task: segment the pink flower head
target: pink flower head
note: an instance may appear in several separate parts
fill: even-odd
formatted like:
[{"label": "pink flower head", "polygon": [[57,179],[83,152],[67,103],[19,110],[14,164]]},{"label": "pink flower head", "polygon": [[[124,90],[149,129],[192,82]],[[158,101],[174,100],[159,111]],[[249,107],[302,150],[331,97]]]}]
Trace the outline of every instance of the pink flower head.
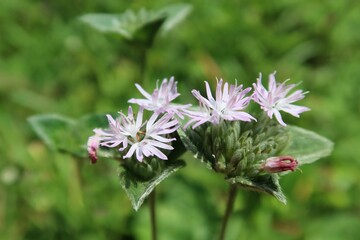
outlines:
[{"label": "pink flower head", "polygon": [[152,94],[145,91],[139,84],[135,84],[136,87],[145,98],[146,99],[136,99],[132,98],[127,102],[137,104],[147,110],[152,111],[158,114],[164,113],[166,112],[171,114],[175,114],[182,118],[182,112],[191,105],[183,105],[170,103],[180,95],[177,91],[177,83],[172,76],[169,81],[165,78],[162,83],[159,89],[158,85]]},{"label": "pink flower head", "polygon": [[159,114],[155,113],[152,115],[148,121],[143,122],[143,111],[142,107],[135,118],[131,107],[129,107],[127,116],[120,112],[120,118],[115,120],[109,115],[107,115],[109,122],[109,129],[104,130],[100,129],[95,129],[94,131],[100,140],[100,145],[112,148],[113,147],[119,147],[119,151],[128,150],[122,158],[130,158],[135,154],[138,161],[142,161],[144,157],[154,156],[167,161],[167,156],[158,149],[172,150],[174,148],[169,143],[177,139],[173,138],[167,138],[168,134],[176,131],[179,126],[177,120],[174,120],[172,115],[167,113],[159,118]]},{"label": "pink flower head", "polygon": [[298,85],[294,84],[290,84],[286,85],[286,81],[282,83],[276,83],[275,76],[276,72],[269,75],[268,91],[266,90],[261,81],[261,72],[256,84],[253,84],[254,89],[253,100],[259,104],[261,108],[266,112],[268,116],[272,119],[274,114],[276,118],[281,125],[286,126],[282,118],[280,111],[286,112],[298,118],[300,113],[311,110],[309,108],[292,104],[293,103],[304,98],[306,93],[301,90],[297,90],[288,96],[287,96],[292,89]]},{"label": "pink flower head", "polygon": [[146,123],[146,128],[143,132],[139,129],[136,134],[131,136],[132,141],[130,142],[131,146],[124,158],[130,158],[135,152],[138,161],[142,161],[144,156],[148,157],[151,156],[155,156],[166,161],[168,157],[157,148],[169,150],[173,150],[173,147],[168,144],[172,141],[176,140],[176,138],[166,138],[165,136],[171,133],[176,131],[179,126],[178,121],[173,119],[171,114],[166,114],[158,119],[159,115],[155,112]]},{"label": "pink flower head", "polygon": [[220,81],[217,81],[216,94],[215,99],[213,98],[210,87],[207,81],[205,81],[207,96],[207,98],[203,97],[198,90],[192,90],[192,94],[199,100],[200,110],[202,111],[187,111],[187,115],[193,118],[185,125],[187,126],[193,123],[195,123],[192,127],[193,129],[206,122],[210,122],[213,124],[219,124],[220,120],[223,119],[230,121],[240,120],[241,121],[250,121],[256,119],[243,110],[248,106],[251,97],[245,96],[250,92],[251,88],[242,89],[242,85],[237,86],[237,84],[233,85],[229,85],[226,81],[223,86],[223,81],[221,78]]},{"label": "pink flower head", "polygon": [[271,173],[277,173],[287,171],[293,171],[297,168],[298,164],[297,160],[290,156],[281,156],[277,157],[273,157],[269,158],[262,164],[261,168],[265,171]]}]

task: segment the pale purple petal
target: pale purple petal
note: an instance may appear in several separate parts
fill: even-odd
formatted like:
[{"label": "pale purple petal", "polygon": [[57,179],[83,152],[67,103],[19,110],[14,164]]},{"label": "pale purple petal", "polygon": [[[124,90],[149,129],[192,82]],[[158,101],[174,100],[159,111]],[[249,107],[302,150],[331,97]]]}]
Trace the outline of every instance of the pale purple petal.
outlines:
[{"label": "pale purple petal", "polygon": [[141,107],[139,111],[140,112],[138,112],[135,126],[138,128],[140,128],[142,124],[143,113],[143,109]]},{"label": "pale purple petal", "polygon": [[159,148],[170,150],[174,149],[171,145],[157,141],[151,140],[149,140],[149,143],[153,146],[155,146]]},{"label": "pale purple petal", "polygon": [[274,110],[274,112],[273,112],[277,120],[281,125],[286,126],[286,125],[282,119],[282,117],[279,111],[278,110]]},{"label": "pale purple petal", "polygon": [[138,145],[140,144],[136,143],[132,145],[128,151],[126,155],[123,156],[124,160],[126,158],[130,158],[134,153],[138,147]]},{"label": "pale purple petal", "polygon": [[146,91],[138,84],[135,84],[136,87],[139,91],[146,99],[151,100],[152,96]]},{"label": "pale purple petal", "polygon": [[[214,102],[215,100],[212,95],[210,87],[208,82],[206,80],[205,82],[206,88],[207,98],[210,102]],[[200,94],[199,90],[198,92],[197,90],[198,95],[202,98],[203,98]]]},{"label": "pale purple petal", "polygon": [[136,148],[136,158],[139,159],[137,160],[141,162],[143,160],[143,156],[142,149],[143,148],[140,147]]},{"label": "pale purple petal", "polygon": [[146,145],[147,152],[148,150],[151,154],[152,157],[154,155],[163,160],[167,160],[167,156],[164,154],[159,150],[157,148],[150,144]]}]

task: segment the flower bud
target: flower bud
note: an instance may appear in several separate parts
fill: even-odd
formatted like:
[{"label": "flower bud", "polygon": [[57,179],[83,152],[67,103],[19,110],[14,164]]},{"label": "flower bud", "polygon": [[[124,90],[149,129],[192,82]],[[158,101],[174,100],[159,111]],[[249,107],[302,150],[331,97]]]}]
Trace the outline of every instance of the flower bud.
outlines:
[{"label": "flower bud", "polygon": [[91,161],[91,163],[95,164],[96,163],[98,158],[97,155],[97,151],[99,147],[100,143],[100,139],[96,135],[94,136],[89,137],[87,144],[87,147],[88,155]]},{"label": "flower bud", "polygon": [[287,171],[293,171],[297,168],[298,164],[298,161],[292,157],[290,156],[278,156],[276,157],[271,157],[266,160],[261,166],[261,168],[265,171],[269,173],[277,173]]}]

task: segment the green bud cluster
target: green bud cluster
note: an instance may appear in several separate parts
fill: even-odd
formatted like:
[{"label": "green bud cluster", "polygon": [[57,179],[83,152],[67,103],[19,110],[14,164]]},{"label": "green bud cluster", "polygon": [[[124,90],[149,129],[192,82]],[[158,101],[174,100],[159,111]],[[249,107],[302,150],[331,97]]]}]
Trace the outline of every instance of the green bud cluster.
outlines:
[{"label": "green bud cluster", "polygon": [[275,121],[270,120],[267,116],[263,115],[259,117],[257,122],[226,121],[222,121],[217,125],[213,125],[209,123],[204,124],[194,129],[188,129],[186,133],[192,146],[189,147],[190,150],[195,150],[196,157],[200,158],[210,167],[217,172],[225,174],[226,178],[243,177],[247,179],[251,179],[265,173],[261,170],[260,166],[263,161],[272,156],[277,156],[286,145],[288,138],[285,128],[280,125]]},{"label": "green bud cluster", "polygon": [[154,158],[146,158],[141,162],[137,161],[136,157],[132,157],[127,159],[123,159],[121,163],[122,166],[134,177],[139,181],[147,181],[151,179],[160,173],[161,173],[165,166],[165,161],[159,161],[159,159],[152,157]]}]

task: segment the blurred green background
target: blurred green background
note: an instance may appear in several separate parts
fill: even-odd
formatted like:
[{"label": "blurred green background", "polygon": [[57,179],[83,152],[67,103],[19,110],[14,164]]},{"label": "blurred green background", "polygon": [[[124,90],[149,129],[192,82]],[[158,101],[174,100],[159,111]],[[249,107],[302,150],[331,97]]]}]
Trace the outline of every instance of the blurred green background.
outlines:
[{"label": "blurred green background", "polygon": [[[166,35],[157,37],[148,57],[147,77],[153,87],[157,79],[173,76],[177,79],[181,103],[193,98],[189,91],[194,88],[204,89],[203,80],[215,83],[215,77],[222,77],[231,82],[236,79],[248,87],[262,71],[264,77],[276,69],[279,81],[291,78],[293,82],[302,82],[300,87],[310,92],[302,103],[312,109],[299,119],[287,118],[286,122],[307,128],[327,137],[336,143],[331,156],[283,177],[281,183],[289,204],[283,205],[271,197],[252,192],[239,191],[226,239],[360,239],[360,72],[360,3],[351,0],[343,1],[334,0],[322,1],[303,0],[283,1],[208,1],[194,0],[192,12],[187,19]],[[0,239],[150,239],[148,208],[146,204],[136,214],[118,183],[116,163],[103,161],[95,165],[50,151],[37,137],[25,119],[34,114],[57,113],[76,118],[92,112],[103,113],[118,111],[127,107],[127,98],[140,96],[133,84],[139,77],[139,67],[127,45],[117,37],[102,34],[80,23],[76,18],[82,14],[94,12],[113,13],[123,12],[127,9],[157,9],[167,5],[171,1],[115,1],[1,0],[0,8]],[[209,171],[189,155],[185,155],[188,166],[165,181],[158,189],[158,211],[160,239],[216,239],[226,200],[227,187],[223,179]]]}]

